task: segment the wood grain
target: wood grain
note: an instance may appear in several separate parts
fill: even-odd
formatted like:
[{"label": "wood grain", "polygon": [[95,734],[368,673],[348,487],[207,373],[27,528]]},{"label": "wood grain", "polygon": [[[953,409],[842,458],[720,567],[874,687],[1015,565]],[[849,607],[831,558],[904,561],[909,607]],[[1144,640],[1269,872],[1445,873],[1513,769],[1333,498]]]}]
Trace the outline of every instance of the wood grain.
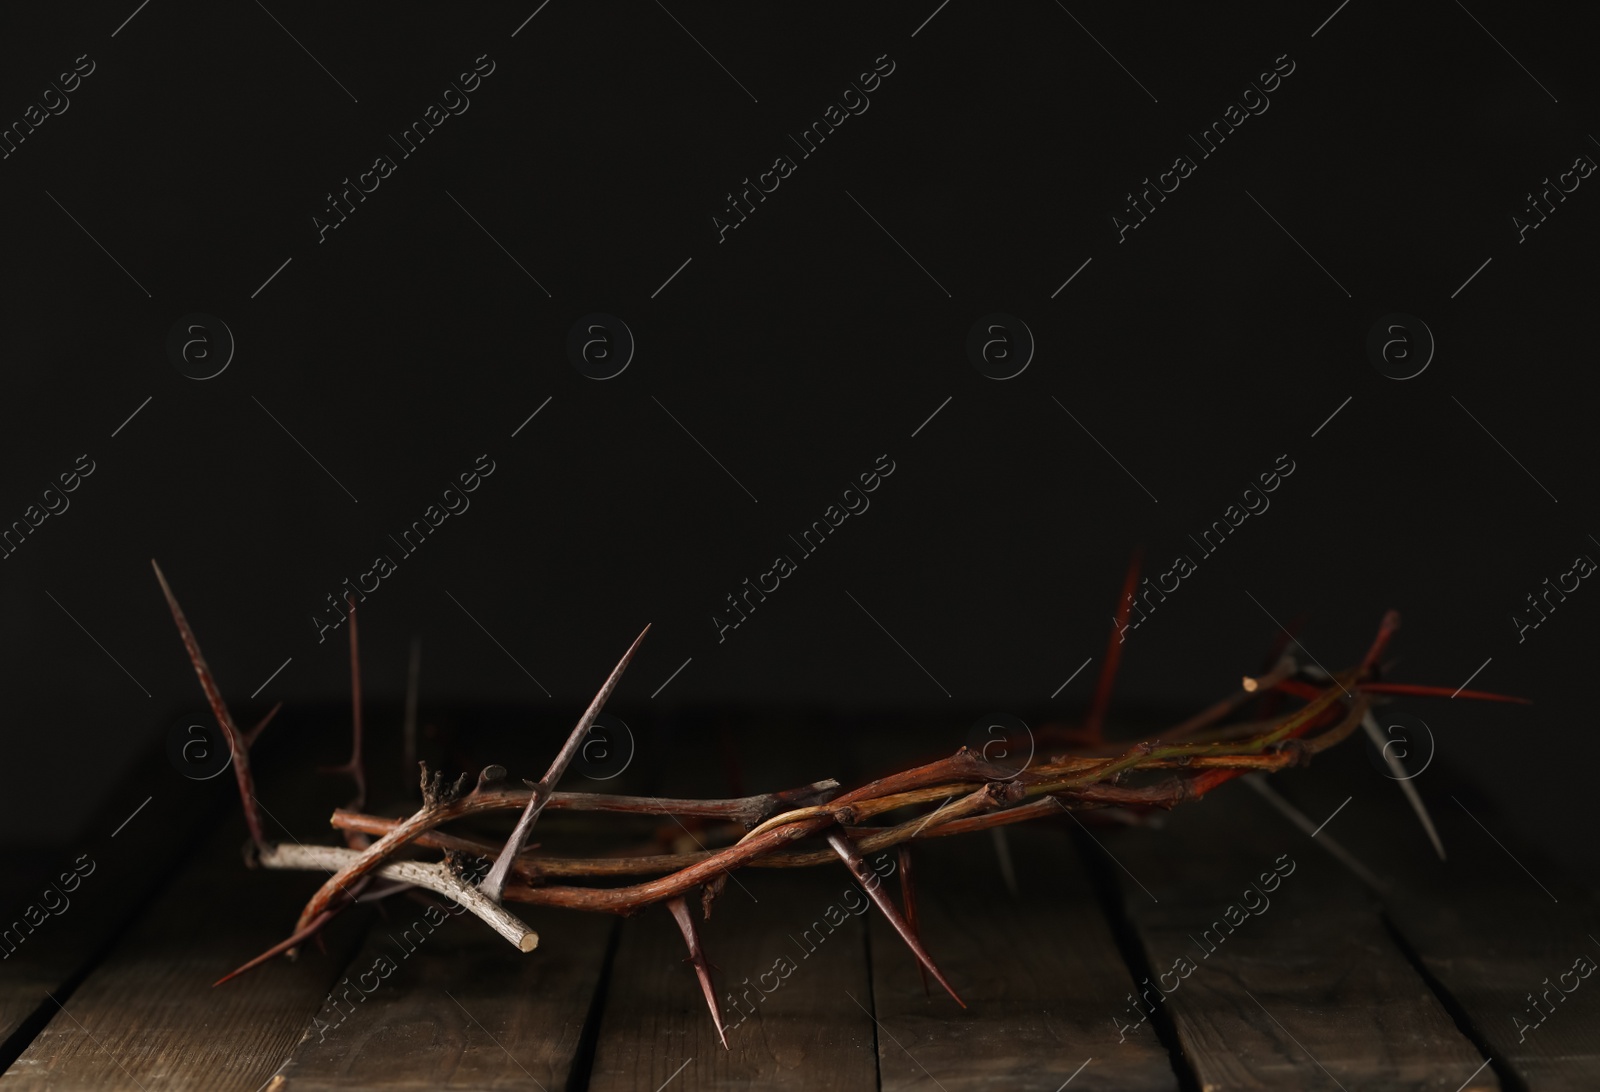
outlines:
[{"label": "wood grain", "polygon": [[[1281,779],[1280,792],[1313,817],[1321,817],[1351,798],[1326,831],[1389,885],[1382,898],[1389,920],[1489,1054],[1530,1088],[1574,1092],[1600,1086],[1600,975],[1559,977],[1581,956],[1600,968],[1600,917],[1593,898],[1515,837],[1505,817],[1452,780],[1441,764],[1412,779],[1430,809],[1448,857],[1441,862],[1393,782],[1378,776],[1355,754],[1329,756],[1329,781]],[[1545,1017],[1529,1011],[1536,1000]]]},{"label": "wood grain", "polygon": [[[1203,1089],[1496,1089],[1500,1082],[1395,941],[1365,889],[1290,822],[1244,786],[1171,813],[1161,829],[1137,829],[1101,839],[1115,859],[1106,873],[1116,877],[1151,971],[1142,981],[1156,1014],[1144,1023],[1170,1020]],[[1137,1008],[1124,1007],[1123,1020],[1139,1020]]]},{"label": "wood grain", "polygon": [[[923,941],[969,1007],[963,1011],[939,989],[925,995],[912,956],[881,917],[872,924],[872,961],[882,1089],[942,1088],[949,1092],[1032,1090],[1055,1092],[1071,1077],[1070,1090],[1168,1091],[1179,1087],[1169,1054],[1149,1028],[1121,1042],[1111,1019],[1135,984],[1069,835],[1058,826],[1011,827],[1006,836],[1020,898],[1008,892],[993,840],[985,833],[922,842],[913,849],[918,911]],[[888,886],[899,897],[898,880]]]},{"label": "wood grain", "polygon": [[[140,1089],[256,1092],[285,1059],[359,943],[367,913],[347,913],[327,931],[327,954],[309,945],[296,963],[279,958],[232,982],[213,988],[212,981],[287,935],[299,907],[315,887],[316,880],[244,868],[239,853],[247,835],[241,815],[235,810],[88,976],[87,980],[58,1007],[45,1027],[0,1080],[0,1087],[19,1090]],[[326,812],[303,776],[270,796],[275,813],[299,829],[314,829],[310,816]]]},{"label": "wood grain", "polygon": [[699,908],[691,901],[711,962],[721,970],[716,979],[728,1029],[729,1050],[721,1048],[678,930],[664,908],[654,907],[625,922],[612,970],[590,1085],[591,1092],[658,1088],[682,1067],[670,1085],[674,1092],[733,1088],[872,1090],[878,1087],[865,926],[845,902],[854,884],[842,865],[837,869],[820,869],[794,876],[739,874],[718,899],[710,922],[699,922]]},{"label": "wood grain", "polygon": [[[545,942],[533,952],[520,954],[471,916],[442,917],[401,898],[376,925],[346,973],[355,989],[350,1003],[324,1005],[281,1071],[283,1092],[312,1092],[359,1089],[514,1089],[567,1087],[595,992],[601,980],[608,941],[617,923],[606,916],[546,911]],[[359,975],[376,988],[366,995]]]}]

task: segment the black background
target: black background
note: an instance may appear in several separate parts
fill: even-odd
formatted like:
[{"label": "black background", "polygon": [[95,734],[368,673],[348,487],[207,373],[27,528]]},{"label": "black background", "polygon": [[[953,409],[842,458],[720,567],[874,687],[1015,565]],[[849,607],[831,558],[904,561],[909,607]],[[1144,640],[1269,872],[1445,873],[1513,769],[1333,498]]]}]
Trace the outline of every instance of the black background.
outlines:
[{"label": "black background", "polygon": [[[240,720],[348,692],[343,629],[319,643],[314,616],[484,453],[495,473],[361,608],[365,686],[382,703],[401,694],[411,639],[423,638],[423,708],[492,701],[530,710],[529,777],[641,626],[654,626],[614,700],[636,724],[691,707],[749,710],[753,746],[799,746],[758,734],[761,707],[917,710],[953,748],[978,711],[1072,717],[1092,692],[1125,564],[1142,545],[1153,577],[1283,453],[1295,474],[1128,639],[1119,689],[1125,706],[1198,708],[1259,667],[1281,623],[1303,616],[1305,650],[1333,670],[1358,661],[1386,608],[1402,611],[1396,679],[1472,686],[1535,698],[1533,708],[1409,701],[1434,730],[1439,756],[1487,785],[1507,824],[1583,870],[1600,865],[1584,831],[1594,765],[1592,592],[1585,585],[1520,644],[1510,612],[1581,553],[1600,556],[1591,455],[1592,255],[1600,179],[1584,184],[1519,244],[1525,194],[1597,147],[1591,25],[1566,5],[1351,3],[1318,30],[1335,5],[971,4],[786,5],[569,3],[442,5],[180,4],[118,5],[9,5],[0,16],[0,111],[9,125],[80,54],[95,64],[70,101],[0,164],[4,225],[0,521],[9,525],[83,452],[97,469],[0,569],[6,787],[0,838],[23,843],[85,819],[63,796],[98,799],[201,698],[149,565],[161,561]],[[712,615],[883,454],[896,469],[820,551],[720,644]],[[720,244],[711,216],[882,55],[896,67],[854,116]],[[1110,217],[1285,54],[1295,67],[1270,100],[1121,244]],[[454,116],[321,243],[311,217],[484,54],[495,68]],[[1378,374],[1363,348],[1372,323],[1391,311],[1424,318],[1439,346],[1425,374],[1400,383]],[[622,316],[639,345],[627,372],[603,383],[579,375],[564,347],[573,322],[594,311]],[[180,375],[164,349],[173,322],[194,311],[221,317],[238,341],[229,369],[204,383]],[[968,329],[991,311],[1021,316],[1039,345],[1023,375],[996,383],[966,359]]]}]

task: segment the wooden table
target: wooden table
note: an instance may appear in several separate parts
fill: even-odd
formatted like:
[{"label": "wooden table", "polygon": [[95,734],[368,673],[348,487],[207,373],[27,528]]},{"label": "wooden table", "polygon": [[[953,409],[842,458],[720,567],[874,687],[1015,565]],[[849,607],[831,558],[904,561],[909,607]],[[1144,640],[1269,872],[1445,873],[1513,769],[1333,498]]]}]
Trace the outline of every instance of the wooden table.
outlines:
[{"label": "wooden table", "polygon": [[[469,916],[426,930],[422,906],[400,899],[345,915],[294,963],[280,959],[215,989],[210,982],[284,936],[319,877],[242,868],[243,827],[231,776],[186,783],[159,763],[133,777],[82,841],[12,859],[1,912],[20,917],[64,871],[92,869],[0,960],[1,1091],[61,1090],[636,1089],[1042,1090],[1317,1089],[1593,1089],[1600,1086],[1600,982],[1572,970],[1600,965],[1593,899],[1509,835],[1506,822],[1436,767],[1419,781],[1450,857],[1441,863],[1397,791],[1351,745],[1267,782],[1276,799],[1237,782],[1146,827],[1084,826],[1072,817],[916,845],[922,935],[968,1007],[923,986],[912,958],[842,868],[741,871],[722,893],[704,933],[724,999],[730,1050],[721,1050],[675,927],[660,907],[627,919],[526,908],[542,943],[524,956]],[[273,838],[330,841],[325,815],[349,790],[332,776],[289,772],[284,752],[261,764],[260,788]],[[671,757],[633,772],[648,791],[726,793],[720,774],[684,756],[727,747],[716,717],[686,718],[670,727]],[[746,791],[785,787],[828,775],[773,747],[743,761]],[[883,729],[833,773],[860,775],[891,756],[904,763],[924,753]],[[542,818],[537,840],[559,852],[562,816]],[[298,750],[306,729],[284,726],[285,746]],[[387,977],[360,977],[385,958],[396,967]],[[1313,835],[1284,806],[1323,826]]]}]

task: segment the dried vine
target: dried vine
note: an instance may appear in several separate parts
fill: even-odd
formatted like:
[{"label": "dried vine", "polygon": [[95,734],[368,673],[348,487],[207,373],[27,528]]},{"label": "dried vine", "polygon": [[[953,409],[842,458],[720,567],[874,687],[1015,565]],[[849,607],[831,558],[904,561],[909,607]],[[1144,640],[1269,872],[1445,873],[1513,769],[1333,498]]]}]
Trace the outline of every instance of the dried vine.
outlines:
[{"label": "dried vine", "polygon": [[[542,778],[519,788],[503,785],[505,768],[488,766],[470,791],[422,767],[423,805],[400,820],[366,813],[357,637],[351,603],[352,755],[339,770],[354,778],[357,797],[331,817],[346,846],[277,845],[266,841],[254,794],[248,750],[277,708],[247,735],[237,729],[177,600],[157,565],[156,574],[194,669],[231,751],[256,864],[266,868],[328,872],[330,876],[306,904],[290,936],[223,979],[231,978],[302,943],[361,897],[376,876],[389,882],[368,900],[419,887],[450,897],[525,953],[536,947],[538,935],[505,907],[508,902],[628,915],[664,903],[679,927],[723,1046],[727,1045],[708,961],[686,899],[699,888],[704,919],[726,879],[739,868],[799,868],[843,861],[909,947],[922,969],[962,1003],[918,936],[910,854],[911,842],[1055,816],[1062,811],[1118,807],[1135,813],[1176,807],[1247,773],[1303,765],[1370,721],[1370,709],[1389,695],[1454,696],[1495,701],[1523,701],[1495,694],[1381,682],[1380,659],[1400,620],[1389,611],[1360,665],[1334,675],[1298,664],[1284,644],[1272,668],[1158,738],[1127,745],[1105,740],[1102,727],[1121,644],[1111,643],[1091,707],[1081,726],[1062,735],[1073,747],[1019,771],[999,765],[964,747],[951,756],[882,777],[844,793],[833,779],[743,798],[696,800],[556,791],[556,785],[644,637],[642,632],[615,666]],[[711,820],[721,823],[732,844],[694,852],[584,858],[555,856],[525,848],[531,828],[545,809]],[[439,829],[450,822],[489,812],[519,812],[513,835],[500,845]],[[899,851],[902,900],[898,907],[871,873],[862,855],[892,847]],[[464,854],[494,864],[476,882],[456,866]],[[945,802],[894,824],[873,824],[876,816]],[[570,883],[624,877],[651,877],[621,886]],[[1305,703],[1291,713],[1268,716],[1285,697]],[[1252,720],[1227,720],[1253,702],[1261,714]],[[444,858],[427,861],[398,855],[418,851],[441,851]],[[1419,798],[1411,798],[1431,831]]]}]

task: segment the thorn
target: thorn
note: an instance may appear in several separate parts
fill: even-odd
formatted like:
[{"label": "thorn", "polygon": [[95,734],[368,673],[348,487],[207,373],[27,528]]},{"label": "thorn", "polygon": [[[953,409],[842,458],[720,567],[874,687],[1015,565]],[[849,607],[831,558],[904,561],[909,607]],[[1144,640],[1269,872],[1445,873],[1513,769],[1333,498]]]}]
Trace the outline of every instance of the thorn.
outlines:
[{"label": "thorn", "polygon": [[246,748],[253,746],[257,739],[282,708],[283,703],[279,700],[250,731],[245,734],[244,741]]},{"label": "thorn", "polygon": [[366,788],[362,749],[363,730],[356,599],[352,594],[347,592],[351,681],[352,705],[352,751],[347,767],[356,785],[356,796],[348,810],[360,811],[365,806]]},{"label": "thorn", "polygon": [[568,738],[541,781],[535,786],[524,811],[496,860],[479,887],[486,897],[498,904],[510,872],[534,825],[555,787],[650,628],[648,623],[611,672]]},{"label": "thorn", "polygon": [[321,913],[303,928],[213,983],[214,988],[250,970],[276,956],[292,949],[302,942],[320,931],[334,915],[337,911],[329,910]]},{"label": "thorn", "polygon": [[1142,550],[1136,548],[1130,559],[1115,617],[1115,626],[1107,642],[1106,652],[1094,695],[1083,723],[1084,732],[1094,744],[1103,741],[1103,721],[1109,705],[1130,615],[1130,610],[1142,560]]},{"label": "thorn", "polygon": [[1446,855],[1442,843],[1429,813],[1400,758],[1387,750],[1388,742],[1375,718],[1368,712],[1363,716],[1362,726],[1368,738],[1379,751],[1428,836],[1440,860],[1446,860]]},{"label": "thorn", "polygon": [[1392,609],[1385,613],[1376,636],[1361,664],[1360,677],[1365,678],[1370,675],[1388,642],[1400,626],[1400,614]]},{"label": "thorn", "polygon": [[[910,930],[920,938],[917,916],[914,882],[912,872],[912,855],[909,843],[902,843],[898,848],[898,860],[902,900],[906,922]],[[926,996],[931,994],[926,969],[919,960],[917,965]]]},{"label": "thorn", "polygon": [[215,717],[229,744],[248,829],[259,851],[266,852],[268,845],[256,806],[253,779],[250,768],[248,749],[223,700],[219,689],[198,645],[197,640],[157,562],[152,558],[152,566],[195,671]]},{"label": "thorn", "polygon": [[668,899],[667,905],[682,933],[689,951],[688,959],[692,962],[714,1022],[721,1043],[725,1050],[729,1050],[721,1014],[706,957],[691,913],[682,895]]},{"label": "thorn", "polygon": [[829,844],[844,861],[851,872],[920,961],[958,1004],[965,1008],[965,1004],[944,976],[891,900],[883,893],[881,877],[873,872],[844,833],[835,829],[826,835]]},{"label": "thorn", "polygon": [[413,636],[408,664],[403,731],[403,758],[402,767],[407,773],[415,767],[417,759],[417,717],[421,648],[421,636]]},{"label": "thorn", "polygon": [[990,827],[990,831],[1003,880],[1013,900],[1020,901],[1020,893],[1005,827]]}]

